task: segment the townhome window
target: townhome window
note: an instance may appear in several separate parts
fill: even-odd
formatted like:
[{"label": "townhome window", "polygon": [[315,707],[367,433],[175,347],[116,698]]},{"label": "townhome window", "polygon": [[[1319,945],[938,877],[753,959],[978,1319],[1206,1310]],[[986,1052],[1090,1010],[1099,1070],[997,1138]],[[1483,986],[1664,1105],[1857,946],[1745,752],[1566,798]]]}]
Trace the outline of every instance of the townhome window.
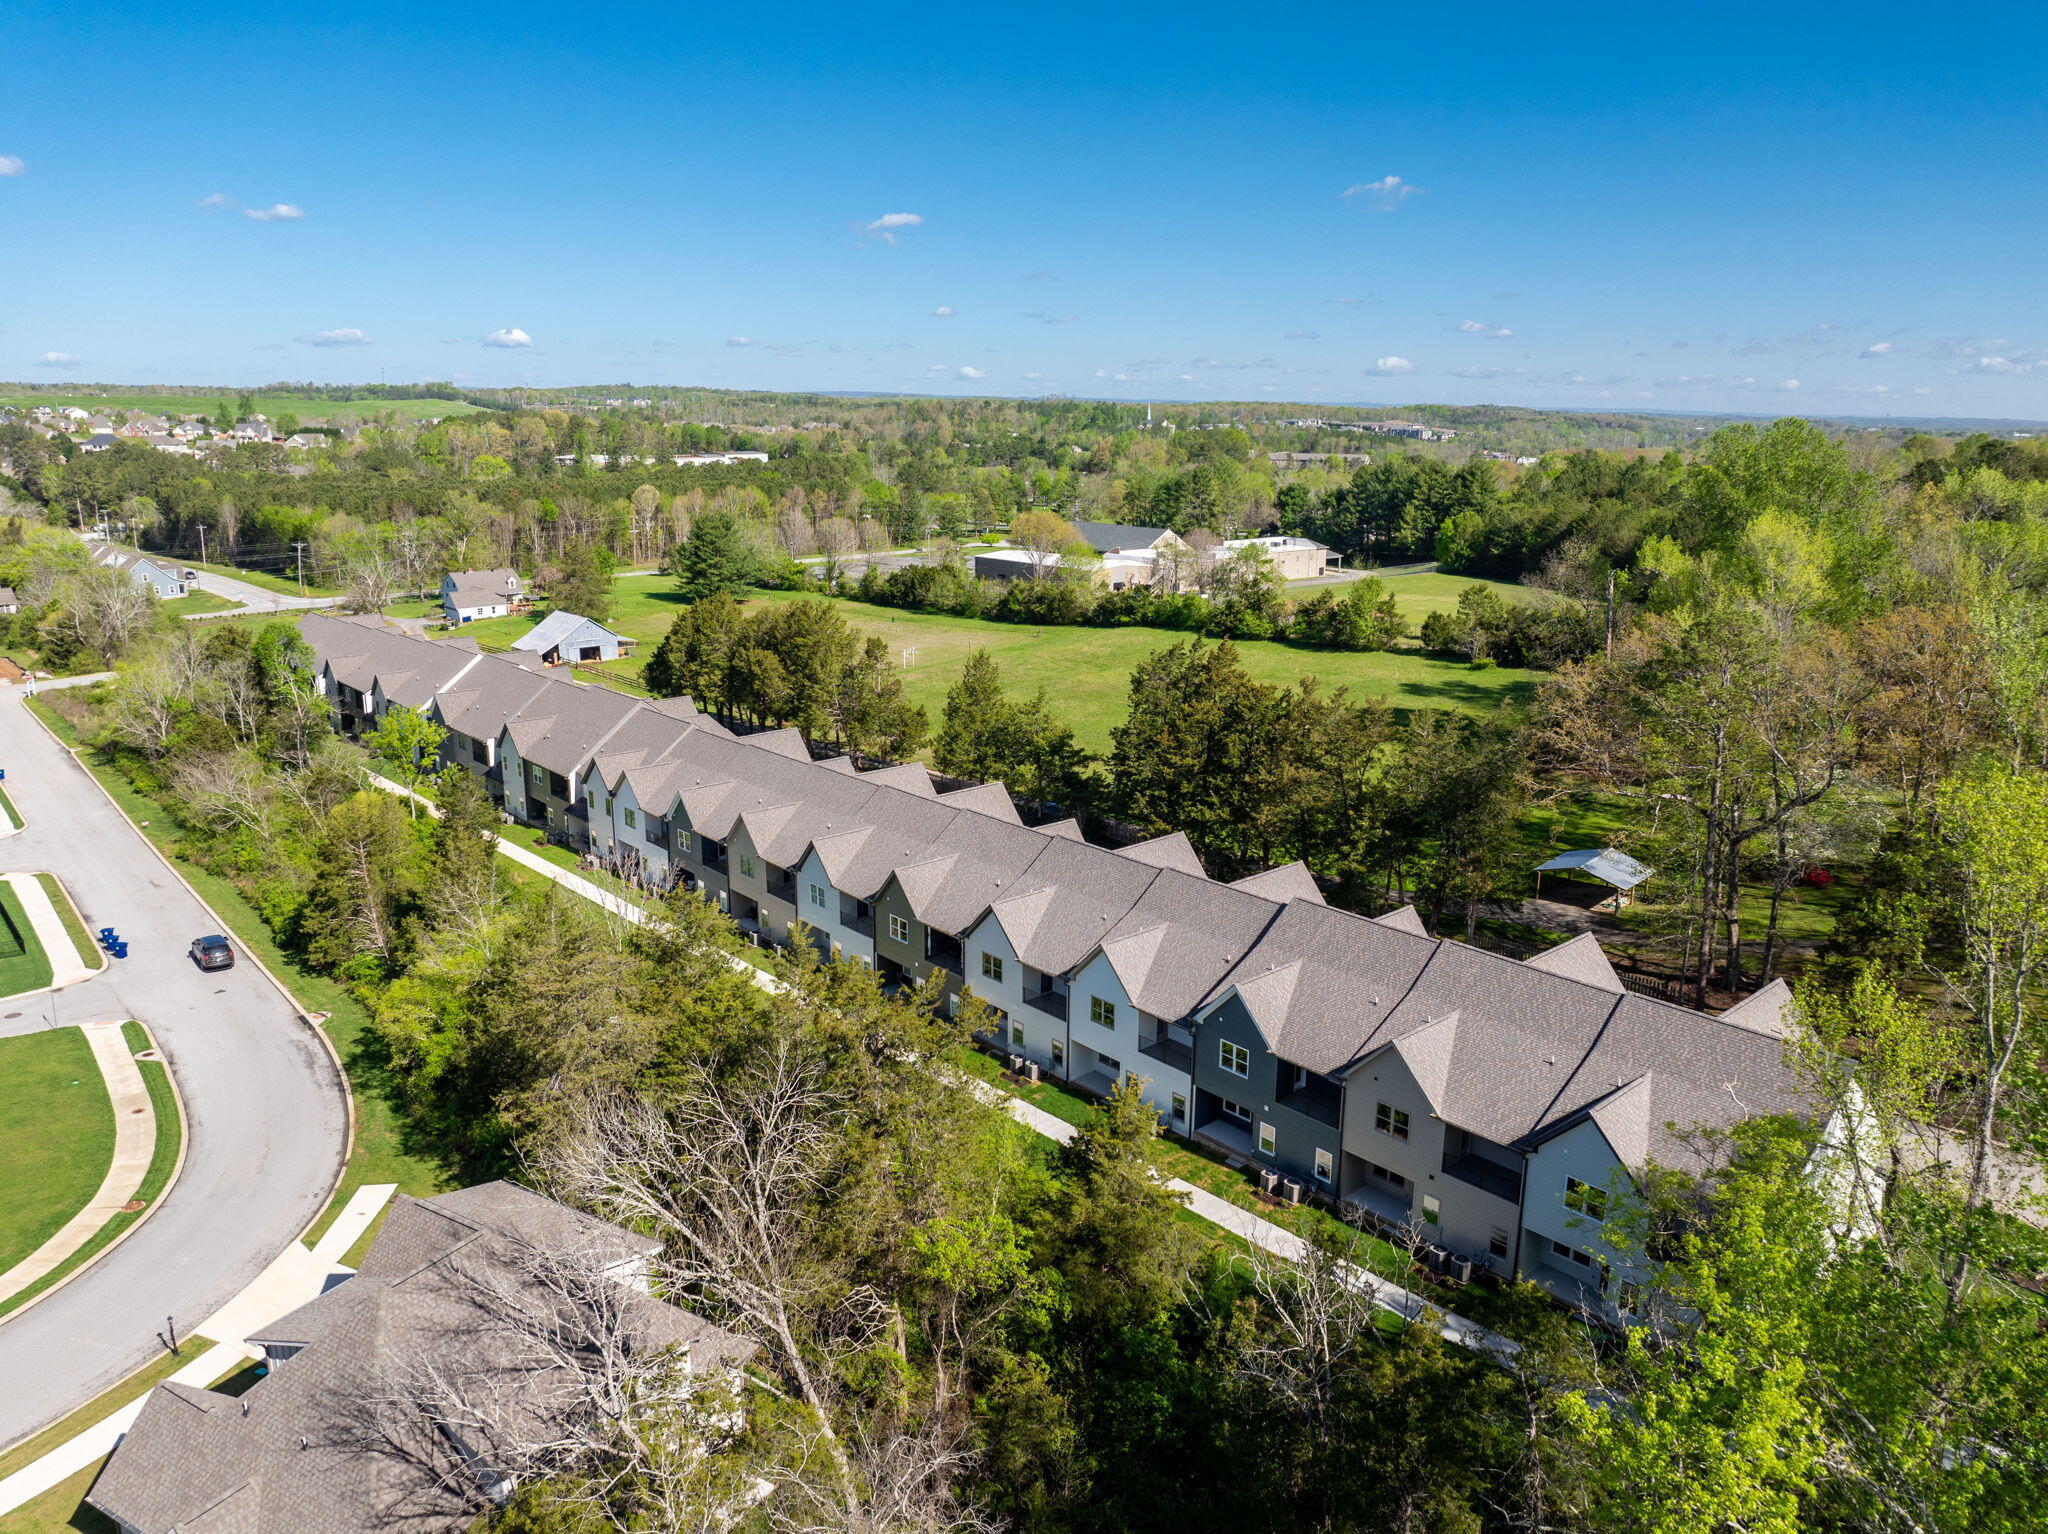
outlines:
[{"label": "townhome window", "polygon": [[1223,1071],[1241,1078],[1249,1078],[1249,1050],[1243,1046],[1230,1040],[1221,1040],[1219,1044],[1219,1065]]},{"label": "townhome window", "polygon": [[1002,982],[1004,974],[1003,959],[998,955],[984,951],[981,955],[980,964],[981,973],[985,978],[998,983]]},{"label": "townhome window", "polygon": [[738,871],[742,877],[750,878],[754,877],[756,870],[755,860],[751,855],[742,853],[738,857]]},{"label": "townhome window", "polygon": [[1219,1108],[1223,1115],[1247,1127],[1251,1124],[1253,1116],[1249,1108],[1230,1100],[1218,1098]]},{"label": "townhome window", "polygon": [[1091,997],[1090,1014],[1091,1021],[1105,1028],[1114,1029],[1116,1022],[1116,1007],[1114,1003],[1098,997]]},{"label": "townhome window", "polygon": [[1509,1258],[1511,1239],[1509,1230],[1497,1227],[1492,1229],[1489,1241],[1489,1254],[1494,1258],[1505,1261]]},{"label": "townhome window", "polygon": [[888,919],[888,934],[891,941],[901,944],[907,944],[910,939],[910,928],[908,919],[902,915],[891,914]]},{"label": "townhome window", "polygon": [[612,814],[614,806],[614,796],[607,794],[604,797],[604,813],[608,815]]},{"label": "townhome window", "polygon": [[628,808],[623,811],[624,825],[629,829],[636,829],[638,825],[638,818],[636,810]]},{"label": "townhome window", "polygon": [[1103,1072],[1113,1078],[1119,1077],[1122,1072],[1121,1062],[1117,1059],[1097,1053],[1097,1059],[1098,1065]]},{"label": "townhome window", "polygon": [[824,885],[816,883],[810,883],[808,888],[810,902],[814,907],[823,908],[827,905],[827,892]]},{"label": "townhome window", "polygon": [[1377,1103],[1375,1120],[1378,1131],[1404,1141],[1410,1137],[1410,1116],[1408,1112],[1384,1103]]},{"label": "townhome window", "polygon": [[1056,1071],[1064,1072],[1064,1045],[1062,1041],[1055,1040],[1050,1043],[1050,1053],[1052,1065]]},{"label": "townhome window", "polygon": [[1332,1152],[1326,1149],[1319,1148],[1315,1151],[1313,1171],[1315,1179],[1320,1183],[1330,1184],[1334,1177],[1334,1157]]},{"label": "townhome window", "polygon": [[1589,1254],[1552,1239],[1550,1243],[1552,1254],[1558,1258],[1568,1260],[1577,1265],[1589,1269],[1595,1267],[1595,1259]]},{"label": "townhome window", "polygon": [[1025,1031],[1021,1024],[1013,1023],[1010,1030],[1012,1044],[1021,1049],[1025,1046],[1026,1040]]},{"label": "townhome window", "polygon": [[1607,1204],[1607,1189],[1585,1183],[1578,1179],[1567,1177],[1564,1201],[1566,1207],[1596,1221],[1604,1221]]},{"label": "townhome window", "polygon": [[1441,1224],[1441,1213],[1440,1202],[1437,1197],[1425,1194],[1422,1199],[1422,1216],[1425,1222],[1433,1227]]},{"label": "townhome window", "polygon": [[1185,1095],[1178,1093],[1173,1093],[1171,1099],[1170,1113],[1172,1121],[1177,1124],[1184,1124],[1186,1120],[1187,1106]]},{"label": "townhome window", "polygon": [[1258,1126],[1257,1146],[1260,1154],[1269,1157],[1275,1155],[1277,1147],[1277,1136],[1273,1125],[1261,1121]]}]

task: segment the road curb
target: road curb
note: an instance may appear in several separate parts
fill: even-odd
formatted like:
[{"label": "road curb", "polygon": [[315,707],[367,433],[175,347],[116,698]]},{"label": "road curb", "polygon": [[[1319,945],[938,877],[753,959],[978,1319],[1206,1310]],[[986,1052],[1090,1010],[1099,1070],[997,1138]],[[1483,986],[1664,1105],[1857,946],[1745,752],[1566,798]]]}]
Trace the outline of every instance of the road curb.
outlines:
[{"label": "road curb", "polygon": [[[102,1247],[41,1291],[0,1317],[0,1328],[11,1323],[66,1287],[73,1280],[87,1273],[149,1222],[167,1201],[179,1182],[191,1144],[190,1122],[176,1074],[167,1056],[163,1055],[148,1024],[140,1019],[128,1019],[143,1029],[152,1050],[156,1050],[171,1091],[179,1128],[178,1153],[163,1188],[138,1217]],[[0,1455],[42,1430],[38,1429],[9,1444],[0,1444]]]},{"label": "road curb", "polygon": [[[334,1069],[345,1108],[345,1142],[340,1161],[316,1212],[292,1239],[302,1243],[306,1235],[323,1218],[345,1180],[357,1137],[356,1104],[346,1068],[333,1044],[311,1013],[254,951],[245,951],[245,955],[288,1003],[302,1026],[318,1038]],[[78,750],[66,744],[33,708],[24,710],[61,750],[67,752],[111,808],[127,822],[162,865],[202,907],[218,919],[211,906],[142,827],[122,807],[92,770],[80,759]]]}]

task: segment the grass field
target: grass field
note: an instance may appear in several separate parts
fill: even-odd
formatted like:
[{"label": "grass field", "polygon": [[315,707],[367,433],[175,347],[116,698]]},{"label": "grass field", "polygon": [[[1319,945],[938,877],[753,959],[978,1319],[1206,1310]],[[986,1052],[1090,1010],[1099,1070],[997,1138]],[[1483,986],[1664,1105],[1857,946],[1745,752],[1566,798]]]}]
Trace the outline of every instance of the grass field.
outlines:
[{"label": "grass field", "polygon": [[[115,1213],[78,1250],[44,1276],[0,1303],[0,1316],[19,1308],[87,1263],[132,1225],[145,1218],[166,1190],[180,1161],[184,1131],[180,1105],[165,1062],[140,1060],[137,1066],[151,1099],[156,1125],[156,1137],[151,1162],[134,1196],[141,1209]],[[130,1049],[138,1054],[154,1045],[144,1026],[132,1020],[123,1024],[125,1039]]]},{"label": "grass field", "polygon": [[34,932],[12,887],[0,881],[0,907],[20,944],[20,952],[13,952],[14,945],[4,933],[0,933],[0,998],[41,990],[51,984],[52,970],[50,962]]},{"label": "grass field", "polygon": [[[882,636],[899,660],[908,695],[937,721],[947,691],[974,650],[985,648],[1000,662],[1012,693],[1028,693],[1042,685],[1084,746],[1102,751],[1125,710],[1130,671],[1148,655],[1187,636],[1155,629],[1040,627],[908,612],[835,597],[857,631]],[[1253,641],[1238,644],[1245,668],[1262,682],[1291,683],[1313,674],[1328,688],[1347,687],[1356,695],[1380,698],[1398,708],[1436,707],[1479,713],[1526,700],[1537,673],[1509,667],[1481,671],[1426,653],[1412,643],[1388,652],[1338,653]],[[637,656],[598,669],[605,680],[636,688],[639,672],[682,604],[668,577],[632,576],[615,582],[615,606],[608,625],[640,642]],[[1455,607],[1458,593],[1473,582],[1455,577],[1422,574],[1389,582],[1404,615],[1415,625],[1429,612]],[[473,622],[460,631],[487,648],[503,648],[526,631],[536,618],[519,616]],[[748,606],[803,599],[800,593],[762,592],[748,597]],[[1523,587],[1481,582],[1510,597],[1524,595]]]},{"label": "grass field", "polygon": [[[256,397],[256,411],[272,419],[289,412],[305,424],[339,425],[388,413],[408,418],[441,417],[475,413],[481,408],[459,400],[411,399],[335,401],[284,394],[261,394]],[[97,413],[116,411],[214,415],[223,397],[234,402],[240,393],[231,389],[209,393],[122,394],[0,393],[0,405],[60,408],[72,406]]]},{"label": "grass field", "polygon": [[111,1166],[115,1135],[114,1116],[100,1072],[83,1032],[74,1026],[0,1040],[0,1273],[27,1257],[87,1204]]},{"label": "grass field", "polygon": [[0,828],[21,828],[26,825],[3,789],[0,789]]}]

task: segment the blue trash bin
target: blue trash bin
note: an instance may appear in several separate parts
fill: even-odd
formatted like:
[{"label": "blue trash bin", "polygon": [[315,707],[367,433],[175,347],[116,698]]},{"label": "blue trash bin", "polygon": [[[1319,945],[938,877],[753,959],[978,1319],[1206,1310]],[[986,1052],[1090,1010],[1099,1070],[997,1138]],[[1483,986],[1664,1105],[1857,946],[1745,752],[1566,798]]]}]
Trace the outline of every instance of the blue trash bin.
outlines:
[{"label": "blue trash bin", "polygon": [[125,959],[128,955],[128,944],[124,941],[112,944],[112,953],[114,958]]}]

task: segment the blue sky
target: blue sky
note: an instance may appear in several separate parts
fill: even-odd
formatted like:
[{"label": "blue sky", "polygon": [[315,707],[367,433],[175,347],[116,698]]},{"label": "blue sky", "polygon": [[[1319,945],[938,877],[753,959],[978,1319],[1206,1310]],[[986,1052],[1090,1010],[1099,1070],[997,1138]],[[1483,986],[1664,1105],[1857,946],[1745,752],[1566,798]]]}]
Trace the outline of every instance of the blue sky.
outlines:
[{"label": "blue sky", "polygon": [[1336,7],[1272,17],[1245,6],[436,7],[357,4],[344,11],[15,3],[0,37],[0,378],[180,383],[447,378],[478,384],[612,382],[1143,398],[1499,402],[1585,407],[2048,418],[2041,13],[2017,6],[1404,7],[1397,16]]}]

